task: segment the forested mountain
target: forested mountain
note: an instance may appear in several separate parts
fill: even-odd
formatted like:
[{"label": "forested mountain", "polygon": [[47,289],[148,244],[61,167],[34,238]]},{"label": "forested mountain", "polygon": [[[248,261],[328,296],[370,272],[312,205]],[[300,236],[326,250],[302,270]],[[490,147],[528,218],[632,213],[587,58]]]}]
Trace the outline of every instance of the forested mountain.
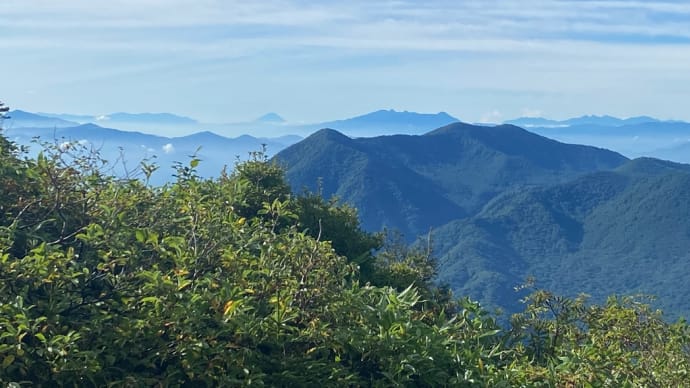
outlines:
[{"label": "forested mountain", "polygon": [[476,213],[490,199],[507,189],[521,186],[562,182],[587,172],[615,168],[628,160],[617,153],[592,147],[564,144],[529,132],[511,125],[489,127],[455,123],[420,136],[400,135],[353,139],[331,129],[324,129],[276,154],[276,160],[285,166],[288,179],[295,190],[307,189],[320,192],[326,197],[334,195],[358,208],[364,228],[375,231],[387,227],[401,230],[409,238],[413,238],[447,222]]},{"label": "forested mountain", "polygon": [[490,304],[514,311],[519,308],[513,287],[523,283],[528,276],[534,276],[540,285],[571,296],[584,291],[599,300],[613,293],[643,293],[660,297],[657,303],[673,316],[688,315],[690,311],[690,292],[684,285],[690,283],[690,220],[690,165],[677,164],[649,158],[631,160],[613,171],[593,173],[563,184],[509,191],[492,200],[476,215],[467,219],[457,220],[435,230],[436,251],[441,257],[440,281],[449,283],[458,294],[466,294]]},{"label": "forested mountain", "polygon": [[441,265],[439,280],[448,283],[455,292],[512,312],[519,309],[519,295],[512,290],[532,275],[544,287],[569,295],[585,291],[600,300],[611,293],[644,293],[661,297],[659,304],[674,316],[688,315],[690,294],[677,289],[687,282],[690,246],[690,166],[648,158],[629,160],[616,153],[596,148],[559,143],[513,126],[481,127],[458,123],[418,136],[388,136],[352,139],[334,130],[324,129],[279,153],[275,158],[286,167],[288,179],[296,191],[302,188],[319,191],[325,196],[335,195],[358,209],[365,229],[380,230],[385,227],[401,230],[408,238],[424,234],[433,228],[432,237]]}]

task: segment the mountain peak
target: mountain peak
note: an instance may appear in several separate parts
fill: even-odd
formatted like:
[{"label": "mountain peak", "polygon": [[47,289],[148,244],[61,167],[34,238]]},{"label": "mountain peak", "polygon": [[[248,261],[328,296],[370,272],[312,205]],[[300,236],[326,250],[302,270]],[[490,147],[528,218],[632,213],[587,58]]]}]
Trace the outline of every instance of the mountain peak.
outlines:
[{"label": "mountain peak", "polygon": [[432,136],[454,134],[465,133],[468,131],[489,128],[491,127],[481,127],[479,126],[461,122],[456,122],[441,127],[433,130],[423,135],[426,136]]},{"label": "mountain peak", "polygon": [[372,119],[391,120],[400,119],[404,120],[425,118],[427,119],[448,120],[451,122],[459,120],[445,112],[431,113],[421,113],[404,110],[405,111],[398,111],[394,109],[382,109],[376,111],[361,115],[354,118],[355,119],[367,118]]},{"label": "mountain peak", "polygon": [[477,134],[500,135],[509,135],[518,133],[525,134],[529,133],[520,127],[510,124],[505,124],[489,126],[483,125],[478,125],[460,122],[456,122],[431,131],[425,134],[425,136],[451,135],[468,134]]},{"label": "mountain peak", "polygon": [[279,115],[278,114],[273,112],[269,112],[254,120],[254,122],[259,123],[270,123],[274,124],[285,123],[285,122],[284,118]]},{"label": "mountain peak", "polygon": [[338,131],[334,129],[328,128],[324,128],[315,132],[306,139],[324,139],[334,141],[348,141],[352,140],[351,138]]},{"label": "mountain peak", "polygon": [[177,139],[191,140],[200,141],[198,140],[211,141],[215,141],[226,140],[228,139],[218,134],[208,130],[205,130],[188,135],[179,137]]}]

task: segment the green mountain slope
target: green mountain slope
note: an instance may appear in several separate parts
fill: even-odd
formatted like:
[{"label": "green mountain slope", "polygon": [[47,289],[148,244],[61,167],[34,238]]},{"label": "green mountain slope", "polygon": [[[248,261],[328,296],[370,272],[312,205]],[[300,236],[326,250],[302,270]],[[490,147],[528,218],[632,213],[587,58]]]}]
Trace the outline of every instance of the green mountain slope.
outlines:
[{"label": "green mountain slope", "polygon": [[673,315],[687,315],[690,310],[690,291],[684,286],[690,279],[690,221],[690,166],[646,158],[629,161],[614,171],[593,173],[570,182],[547,187],[507,192],[491,201],[476,215],[468,219],[454,221],[436,230],[434,234],[442,265],[440,280],[449,283],[456,292],[469,295],[493,306],[500,306],[510,311],[516,310],[518,296],[512,289],[530,276],[535,276],[539,285],[567,294],[586,292],[598,300],[612,293],[643,293],[659,296],[659,305]]},{"label": "green mountain slope", "polygon": [[410,238],[428,232],[429,228],[442,225],[452,220],[474,214],[491,199],[506,189],[528,185],[547,184],[562,182],[588,172],[616,168],[628,159],[611,151],[585,146],[563,144],[510,125],[487,127],[455,123],[420,136],[400,135],[351,139],[334,130],[324,129],[277,154],[276,159],[286,167],[288,180],[296,191],[305,188],[316,191],[320,181],[322,195],[327,196],[336,195],[359,210],[363,226],[370,230],[379,230],[384,227],[399,229]]}]

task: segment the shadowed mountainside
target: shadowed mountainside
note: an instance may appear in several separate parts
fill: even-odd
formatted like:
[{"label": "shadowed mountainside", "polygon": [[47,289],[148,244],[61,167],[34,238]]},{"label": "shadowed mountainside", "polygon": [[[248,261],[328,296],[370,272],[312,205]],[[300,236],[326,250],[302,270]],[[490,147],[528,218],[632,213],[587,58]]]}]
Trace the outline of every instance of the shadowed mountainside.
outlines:
[{"label": "shadowed mountainside", "polygon": [[690,279],[687,269],[690,262],[690,166],[641,157],[631,161],[612,171],[593,173],[563,184],[506,192],[488,203],[481,212],[471,218],[454,221],[435,230],[436,253],[441,257],[440,281],[449,283],[458,294],[469,295],[491,305],[514,311],[519,310],[518,297],[512,288],[524,282],[527,276],[535,276],[539,285],[565,294],[588,293],[598,300],[614,293],[643,293],[658,296],[662,307],[675,316],[689,313],[690,292],[684,286]]}]

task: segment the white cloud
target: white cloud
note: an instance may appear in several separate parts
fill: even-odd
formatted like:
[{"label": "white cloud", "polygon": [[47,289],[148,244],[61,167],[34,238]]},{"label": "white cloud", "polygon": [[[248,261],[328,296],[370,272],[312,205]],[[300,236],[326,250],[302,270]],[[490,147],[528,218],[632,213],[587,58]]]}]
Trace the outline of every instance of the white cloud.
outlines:
[{"label": "white cloud", "polygon": [[174,147],[171,143],[168,143],[163,146],[162,147],[163,152],[167,154],[171,154],[175,152],[175,148]]},{"label": "white cloud", "polygon": [[[142,144],[143,145],[140,145],[141,150],[142,150],[147,153],[155,153],[155,149],[152,148]],[[163,147],[162,147],[165,153],[165,146]],[[166,146],[168,145],[173,146],[170,144],[166,144]]]},{"label": "white cloud", "polygon": [[501,112],[495,109],[493,111],[487,112],[483,115],[482,116],[479,122],[481,123],[488,124],[492,124],[501,123],[503,120],[503,116]]},{"label": "white cloud", "polygon": [[521,116],[524,117],[540,117],[544,114],[543,113],[542,111],[537,109],[523,108],[521,111]]},{"label": "white cloud", "polygon": [[49,26],[63,28],[73,28],[76,20],[83,27],[114,28],[128,29],[142,27],[146,28],[227,25],[268,25],[297,26],[329,23],[348,18],[345,8],[334,5],[326,6],[316,4],[312,5],[291,1],[272,0],[257,2],[240,1],[194,0],[116,0],[105,2],[99,2],[91,0],[68,0],[57,2],[53,0],[12,0],[0,10],[0,17],[5,16],[10,26],[20,26],[42,28]]},{"label": "white cloud", "polygon": [[[121,0],[102,2],[90,0],[14,0],[0,8],[0,21],[5,28],[25,28],[40,31],[55,29],[64,34],[74,31],[98,29],[97,37],[106,46],[116,41],[118,32],[102,33],[113,29],[125,33],[138,29],[139,35],[145,42],[156,38],[156,29],[198,27],[212,32],[204,38],[214,38],[212,30],[223,30],[216,38],[237,36],[242,39],[268,38],[287,43],[321,37],[347,39],[359,38],[404,41],[410,38],[431,42],[436,39],[447,40],[468,39],[542,39],[565,34],[600,33],[621,33],[651,36],[664,35],[690,37],[690,24],[681,18],[690,18],[690,4],[672,3],[661,1],[518,1],[514,0],[486,1],[373,2],[360,0],[311,4],[300,1],[272,0],[258,2],[203,0],[151,0],[147,1]],[[263,27],[248,34],[241,29],[247,26]],[[185,41],[193,43],[196,39],[185,37]],[[90,34],[78,34],[81,40]],[[46,44],[56,43],[51,38]]]}]

